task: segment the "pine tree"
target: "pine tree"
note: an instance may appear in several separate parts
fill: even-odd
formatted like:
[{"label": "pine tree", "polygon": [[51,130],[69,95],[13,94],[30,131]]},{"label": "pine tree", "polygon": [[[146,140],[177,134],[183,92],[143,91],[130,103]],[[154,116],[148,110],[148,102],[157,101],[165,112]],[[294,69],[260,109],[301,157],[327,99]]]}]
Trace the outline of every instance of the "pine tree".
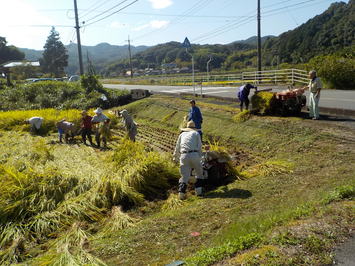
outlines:
[{"label": "pine tree", "polygon": [[54,76],[58,77],[64,74],[64,69],[68,64],[68,56],[67,51],[63,44],[59,39],[59,34],[53,26],[47,39],[44,49],[43,56],[40,62],[43,72],[48,73]]}]

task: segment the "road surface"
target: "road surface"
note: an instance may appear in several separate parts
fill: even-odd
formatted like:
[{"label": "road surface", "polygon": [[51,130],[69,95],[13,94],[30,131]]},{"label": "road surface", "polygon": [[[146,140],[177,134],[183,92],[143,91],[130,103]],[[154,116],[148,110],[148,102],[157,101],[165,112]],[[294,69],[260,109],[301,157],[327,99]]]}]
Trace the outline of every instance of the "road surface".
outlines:
[{"label": "road surface", "polygon": [[[319,104],[320,107],[333,108],[351,110],[355,110],[355,91],[329,90],[325,89],[321,91],[321,96]],[[181,86],[139,85],[106,84],[103,86],[107,88],[118,89],[143,89],[148,90],[154,92],[159,92],[179,94],[182,93],[193,93],[194,91],[191,86]],[[236,93],[237,87],[202,87],[202,94],[219,96],[226,97],[236,98]],[[257,88],[261,89],[271,88],[275,91],[280,91],[288,88],[287,86],[265,86]],[[197,86],[194,93],[201,94],[201,88]],[[251,90],[250,97],[253,93],[253,90]],[[306,92],[307,100],[308,98],[308,92]]]}]

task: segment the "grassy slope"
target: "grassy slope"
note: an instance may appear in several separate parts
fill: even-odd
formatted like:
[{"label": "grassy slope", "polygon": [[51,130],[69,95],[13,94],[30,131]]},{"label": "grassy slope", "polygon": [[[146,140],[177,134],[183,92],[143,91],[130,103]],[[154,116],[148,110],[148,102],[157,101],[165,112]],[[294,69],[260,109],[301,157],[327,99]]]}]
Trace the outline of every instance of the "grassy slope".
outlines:
[{"label": "grassy slope", "polygon": [[[218,108],[210,104],[200,103],[204,118],[203,130],[209,137],[218,136],[233,149],[248,151],[252,166],[270,161],[293,164],[292,171],[264,171],[266,174],[242,181],[238,181],[208,194],[203,200],[190,197],[183,208],[168,212],[160,212],[145,217],[143,221],[135,227],[95,241],[95,253],[106,260],[110,264],[161,264],[193,255],[197,251],[212,247],[254,232],[264,233],[274,226],[285,223],[299,215],[300,210],[314,207],[319,208],[318,202],[338,186],[349,184],[354,185],[354,132],[349,132],[345,137],[343,132],[347,129],[327,125],[319,127],[313,123],[294,118],[257,117],[244,123],[233,123],[228,107]],[[141,121],[173,129],[180,123],[188,107],[187,101],[163,97],[156,97],[132,104],[126,107]],[[177,109],[177,112],[165,124],[160,121]],[[201,237],[193,237],[189,234],[195,231],[201,232]]]},{"label": "grassy slope", "polygon": [[[321,202],[337,187],[349,184],[354,186],[354,166],[355,158],[354,131],[340,126],[320,121],[316,123],[294,118],[255,117],[243,123],[233,122],[232,116],[239,111],[222,103],[215,105],[206,100],[200,106],[204,116],[204,134],[210,138],[218,138],[221,144],[227,146],[241,164],[240,171],[244,171],[244,175],[253,177],[221,187],[209,193],[201,200],[190,194],[188,200],[175,210],[161,211],[163,201],[147,202],[144,206],[128,211],[129,215],[140,220],[135,226],[111,233],[101,234],[99,224],[91,234],[90,243],[87,247],[92,253],[110,265],[161,265],[177,259],[187,259],[193,264],[206,264],[219,261],[233,254],[240,249],[235,244],[239,237],[244,237],[244,249],[248,240],[251,246],[274,244],[270,235],[275,229],[282,233],[275,233],[282,236],[292,220],[317,215],[339,216],[338,220],[329,222],[340,224],[345,228],[353,226],[348,222],[355,217],[348,210],[354,207],[352,200],[346,205],[340,203],[334,207],[337,211],[327,211],[328,205]],[[82,145],[52,145],[55,135],[46,138],[34,137],[21,133],[2,132],[0,135],[1,161],[14,161],[15,167],[21,169],[21,158],[28,157],[26,147],[36,145],[44,141],[54,157],[46,164],[46,168],[57,167],[66,175],[75,175],[85,178],[99,178],[107,173],[104,164],[111,151],[101,152]],[[154,127],[161,128],[175,132],[189,106],[187,101],[173,98],[153,96],[154,97],[133,103],[125,107],[133,113],[140,124],[148,124]],[[44,252],[38,249],[32,249],[29,254],[35,256]],[[324,253],[318,252],[322,254],[315,258],[304,256],[311,263],[316,261]],[[242,258],[237,257],[225,262],[234,264]],[[281,261],[290,256],[287,252],[279,256]],[[191,236],[190,232],[200,232],[201,236]],[[249,233],[258,233],[254,238]],[[98,234],[92,233],[99,230]]]}]

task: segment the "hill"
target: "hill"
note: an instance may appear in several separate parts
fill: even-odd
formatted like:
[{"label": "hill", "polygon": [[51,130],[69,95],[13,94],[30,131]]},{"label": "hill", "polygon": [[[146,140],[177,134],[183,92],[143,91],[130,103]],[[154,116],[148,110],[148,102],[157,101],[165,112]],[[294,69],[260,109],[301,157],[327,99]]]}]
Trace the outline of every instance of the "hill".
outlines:
[{"label": "hill", "polygon": [[[293,30],[283,33],[277,37],[271,36],[266,36],[262,37],[263,52],[262,57],[264,67],[271,67],[279,63],[306,63],[314,56],[332,53],[354,44],[355,26],[355,21],[354,0],[350,0],[348,4],[343,2],[333,3],[326,11],[310,20]],[[199,71],[206,71],[206,63],[212,55],[213,60],[210,65],[212,69],[235,70],[256,67],[257,57],[256,45],[257,37],[253,36],[245,40],[233,42],[225,45],[218,44],[212,45],[206,45],[192,44],[192,50],[189,52],[194,52],[195,66]],[[133,60],[134,67],[139,68],[153,67],[160,68],[163,62],[172,63],[176,63],[179,67],[191,66],[191,56],[185,52],[180,43],[172,42],[151,47],[140,53],[137,53]],[[123,72],[127,64],[127,60],[121,60],[110,65],[107,69],[108,73],[116,72],[117,73]]]},{"label": "hill", "polygon": [[[115,45],[111,45],[107,43],[101,43],[94,46],[82,46],[83,61],[84,65],[87,65],[87,54],[89,58],[93,63],[97,71],[100,71],[104,65],[110,62],[122,59],[128,57],[128,45],[119,46]],[[68,52],[69,60],[67,70],[68,74],[74,74],[78,72],[78,57],[77,46],[74,42],[70,44],[65,46]],[[23,48],[18,49],[24,53],[27,60],[35,61],[42,57],[43,50],[38,50]],[[143,50],[147,49],[147,46],[131,46],[132,55]]]}]

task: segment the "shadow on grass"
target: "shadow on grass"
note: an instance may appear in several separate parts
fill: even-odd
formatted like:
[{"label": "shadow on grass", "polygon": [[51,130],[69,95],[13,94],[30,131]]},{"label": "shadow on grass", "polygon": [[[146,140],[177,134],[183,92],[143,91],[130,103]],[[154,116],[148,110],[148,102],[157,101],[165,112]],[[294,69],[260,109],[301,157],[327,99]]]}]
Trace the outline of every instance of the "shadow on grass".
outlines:
[{"label": "shadow on grass", "polygon": [[246,199],[252,197],[252,193],[248,190],[240,189],[235,188],[235,189],[228,190],[228,188],[224,187],[226,188],[219,189],[218,191],[208,192],[205,196],[205,198],[237,198]]}]

